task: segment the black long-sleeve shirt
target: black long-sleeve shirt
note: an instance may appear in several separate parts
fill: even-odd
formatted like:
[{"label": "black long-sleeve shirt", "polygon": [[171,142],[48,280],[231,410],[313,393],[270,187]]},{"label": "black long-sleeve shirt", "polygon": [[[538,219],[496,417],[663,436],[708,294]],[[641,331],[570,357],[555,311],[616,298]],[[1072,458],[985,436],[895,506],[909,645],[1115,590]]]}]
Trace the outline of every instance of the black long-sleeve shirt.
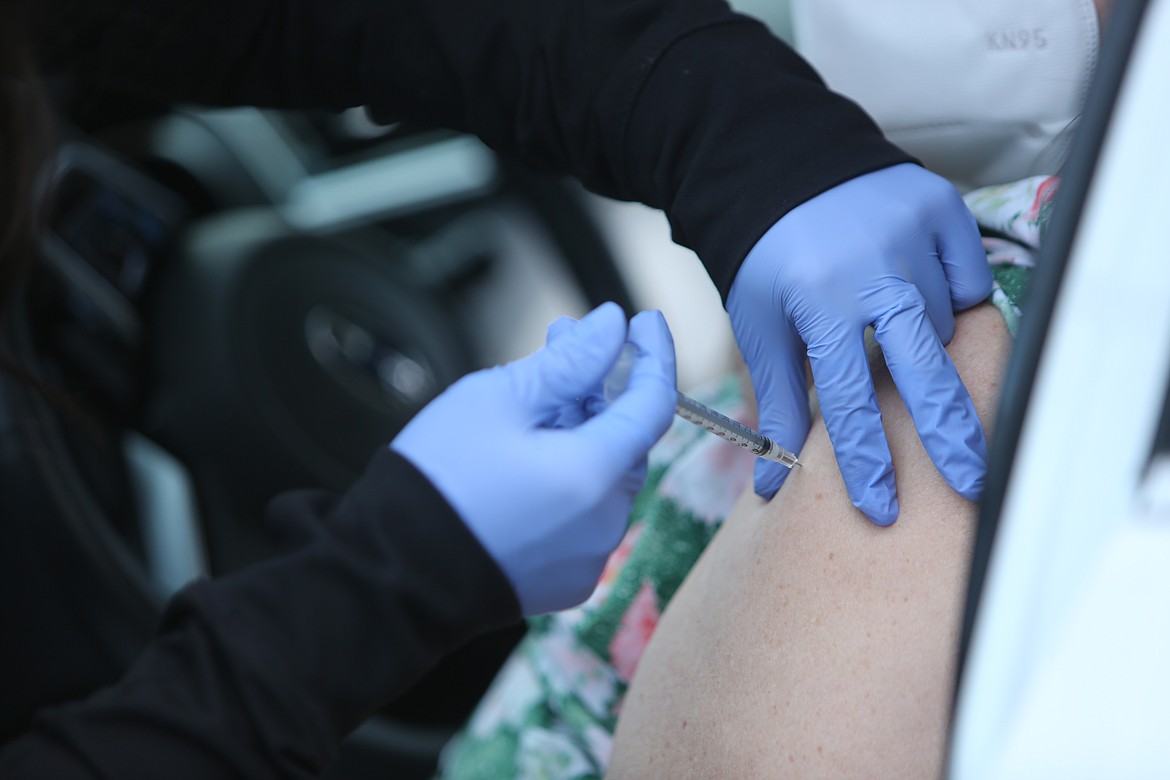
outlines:
[{"label": "black long-sleeve shirt", "polygon": [[[887,141],[860,107],[827,90],[811,68],[758,21],[732,12],[722,0],[205,0],[30,0],[39,19],[42,57],[50,68],[71,70],[87,80],[172,99],[211,104],[342,108],[366,104],[377,118],[411,118],[474,133],[491,146],[546,169],[571,174],[595,192],[664,209],[676,241],[695,250],[725,297],[744,256],[771,224],[800,203],[852,177],[910,159]],[[117,13],[101,8],[117,2]]]},{"label": "black long-sleeve shirt", "polygon": [[[725,296],[745,253],[775,220],[806,200],[849,178],[909,159],[886,141],[860,108],[826,90],[814,72],[758,22],[733,13],[719,0],[62,0],[29,0],[44,67],[74,74],[79,80],[170,100],[299,108],[367,106],[376,117],[427,121],[478,134],[488,145],[546,169],[574,175],[596,192],[664,209],[677,241],[696,250]],[[122,683],[87,701],[48,712],[4,756],[3,777],[293,777],[310,775],[330,760],[337,738],[418,676],[435,658],[482,630],[515,620],[519,608],[502,574],[434,489],[407,464],[382,452],[358,485],[340,501],[302,494],[279,502],[272,511],[295,542],[283,555],[247,571],[187,589],[170,604],[159,635]]]},{"label": "black long-sleeve shirt", "polygon": [[120,683],[80,703],[49,709],[0,756],[0,776],[7,780],[104,778],[248,778],[314,777],[330,763],[341,737],[418,678],[444,655],[478,634],[519,620],[519,604],[506,578],[446,502],[414,467],[387,448],[379,452],[357,484],[342,496],[318,491],[284,495],[270,506],[268,518],[285,549],[270,560],[225,577],[188,586],[170,602],[156,638]]}]

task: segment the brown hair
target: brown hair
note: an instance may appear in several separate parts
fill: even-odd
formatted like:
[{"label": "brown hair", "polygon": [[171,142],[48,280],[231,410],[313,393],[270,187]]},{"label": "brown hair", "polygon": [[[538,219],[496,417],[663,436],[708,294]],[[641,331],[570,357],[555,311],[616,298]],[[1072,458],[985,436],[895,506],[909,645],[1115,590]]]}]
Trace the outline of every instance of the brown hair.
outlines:
[{"label": "brown hair", "polygon": [[[54,146],[47,92],[37,74],[27,33],[29,29],[24,16],[25,4],[14,0],[0,0],[0,331],[9,320],[9,306],[23,285],[38,257],[38,239],[48,201],[46,177]],[[60,396],[60,392],[48,387],[6,352],[0,350],[0,370],[37,389],[52,401]]]},{"label": "brown hair", "polygon": [[7,304],[25,277],[36,257],[36,241],[45,200],[42,193],[38,193],[38,184],[51,151],[49,114],[44,89],[35,72],[21,13],[23,4],[2,0],[5,12],[0,17],[0,308]]}]

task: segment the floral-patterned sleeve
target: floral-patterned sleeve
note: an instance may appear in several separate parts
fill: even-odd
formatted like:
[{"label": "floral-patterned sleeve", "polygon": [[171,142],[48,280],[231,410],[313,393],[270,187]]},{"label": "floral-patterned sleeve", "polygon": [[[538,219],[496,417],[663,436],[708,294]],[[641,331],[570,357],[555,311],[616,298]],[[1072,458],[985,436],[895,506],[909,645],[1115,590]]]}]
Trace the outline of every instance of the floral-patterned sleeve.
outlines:
[{"label": "floral-patterned sleeve", "polygon": [[1036,176],[1008,184],[985,187],[972,191],[965,196],[966,203],[976,218],[984,235],[983,240],[995,281],[991,301],[1002,313],[1013,337],[1017,334],[1021,313],[1019,305],[1035,262],[1035,255],[1040,246],[1050,218],[1059,181],[1056,176]]}]

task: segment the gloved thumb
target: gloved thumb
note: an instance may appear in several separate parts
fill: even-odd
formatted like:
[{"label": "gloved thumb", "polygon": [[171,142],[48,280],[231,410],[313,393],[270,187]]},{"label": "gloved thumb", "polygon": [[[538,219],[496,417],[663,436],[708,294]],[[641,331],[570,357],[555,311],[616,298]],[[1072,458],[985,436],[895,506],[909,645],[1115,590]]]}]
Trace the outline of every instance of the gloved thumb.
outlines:
[{"label": "gloved thumb", "polygon": [[[807,437],[810,424],[808,393],[802,355],[794,349],[786,352],[770,353],[756,359],[748,366],[757,396],[759,430],[786,450],[797,453],[801,450]],[[754,485],[756,494],[770,501],[790,474],[790,470],[781,464],[761,458],[756,461],[754,472]]]},{"label": "gloved thumb", "polygon": [[623,310],[615,303],[604,303],[575,323],[566,323],[545,347],[532,355],[507,366],[518,403],[531,414],[541,420],[553,417],[566,404],[579,403],[582,398],[599,389],[604,378],[616,361],[626,337],[627,321]]},{"label": "gloved thumb", "polygon": [[[737,340],[748,367],[757,402],[759,431],[786,449],[799,454],[810,428],[809,397],[804,368],[806,348],[791,322],[775,321],[759,326],[757,312],[766,309],[756,297],[761,291],[741,286],[737,280],[729,299],[728,309]],[[754,483],[755,492],[764,499],[771,499],[789,475],[789,470],[782,464],[759,458],[755,464]]]},{"label": "gloved thumb", "polygon": [[673,419],[676,400],[676,366],[673,340],[664,317],[660,311],[643,311],[630,320],[628,336],[633,358],[622,390],[595,415],[581,426],[581,433],[599,443],[602,449],[620,462],[625,454],[631,463],[645,457],[646,453],[666,431]]}]

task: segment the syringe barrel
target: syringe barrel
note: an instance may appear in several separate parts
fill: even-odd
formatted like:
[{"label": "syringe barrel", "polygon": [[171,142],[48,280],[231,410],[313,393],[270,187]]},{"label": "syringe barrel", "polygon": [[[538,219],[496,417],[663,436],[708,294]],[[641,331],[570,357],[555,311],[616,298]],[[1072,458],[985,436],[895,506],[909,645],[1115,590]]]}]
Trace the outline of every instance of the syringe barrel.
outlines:
[{"label": "syringe barrel", "polygon": [[748,450],[759,457],[780,463],[788,468],[800,464],[796,455],[784,449],[768,437],[679,392],[677,392],[676,413],[685,419],[715,434],[729,442]]},{"label": "syringe barrel", "polygon": [[[790,468],[799,463],[795,454],[788,452],[764,435],[681,393],[676,391],[676,414],[731,443],[741,447],[759,457],[778,462]],[[636,345],[627,343],[623,348],[614,367],[607,376],[603,384],[603,394],[606,402],[613,402],[626,389],[637,351]]]},{"label": "syringe barrel", "polygon": [[677,391],[676,413],[684,418],[729,441],[747,449],[756,455],[765,455],[774,445],[771,440],[742,424]]}]

